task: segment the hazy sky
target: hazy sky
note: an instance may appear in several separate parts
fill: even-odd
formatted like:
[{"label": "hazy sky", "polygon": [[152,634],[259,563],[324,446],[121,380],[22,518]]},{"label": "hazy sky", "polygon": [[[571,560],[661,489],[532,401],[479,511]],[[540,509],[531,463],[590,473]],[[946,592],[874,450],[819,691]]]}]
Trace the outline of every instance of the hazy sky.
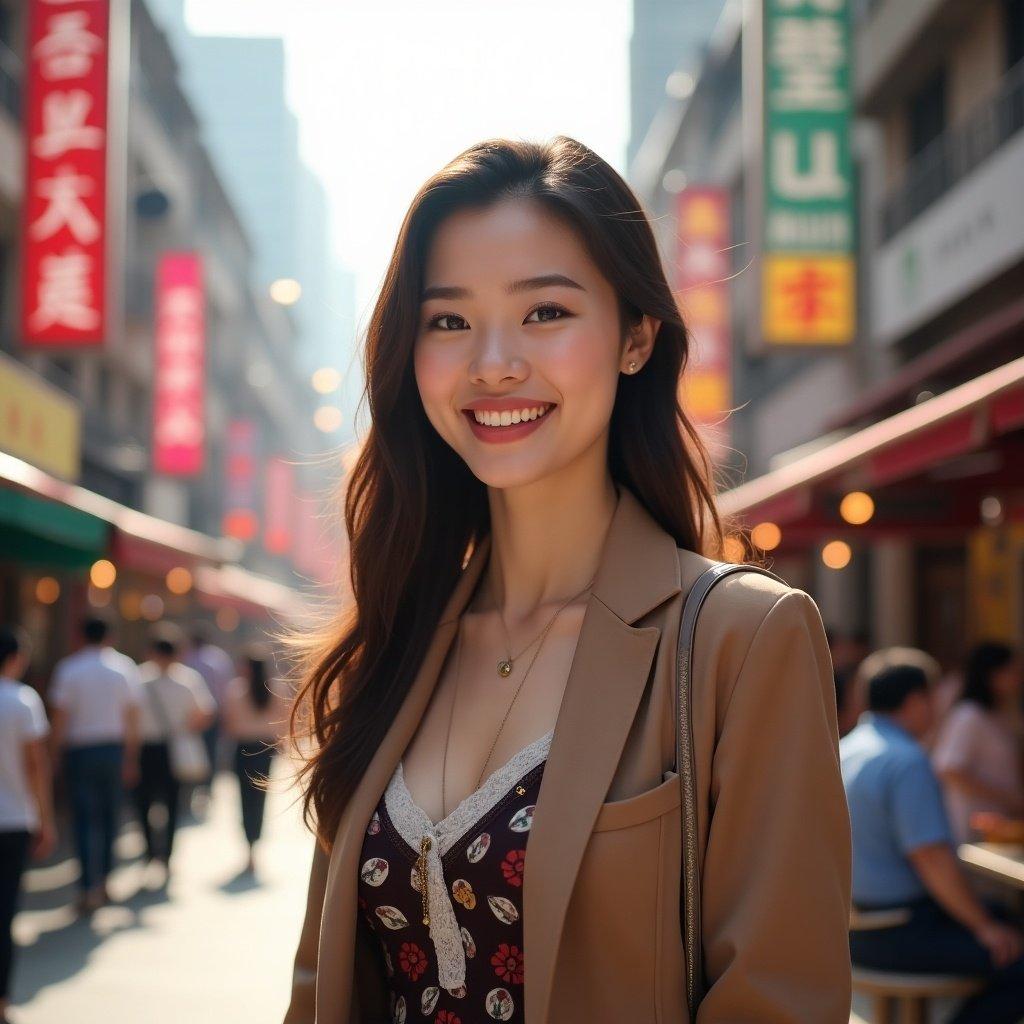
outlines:
[{"label": "hazy sky", "polygon": [[300,119],[302,155],[324,181],[331,199],[335,244],[341,260],[357,274],[357,319],[364,325],[405,209],[422,180],[467,146],[489,136],[544,138],[561,133],[581,139],[622,171],[628,128],[628,46],[631,23],[630,0],[428,0],[190,0],[186,12],[191,30],[202,34],[283,35],[287,46],[289,103]]}]

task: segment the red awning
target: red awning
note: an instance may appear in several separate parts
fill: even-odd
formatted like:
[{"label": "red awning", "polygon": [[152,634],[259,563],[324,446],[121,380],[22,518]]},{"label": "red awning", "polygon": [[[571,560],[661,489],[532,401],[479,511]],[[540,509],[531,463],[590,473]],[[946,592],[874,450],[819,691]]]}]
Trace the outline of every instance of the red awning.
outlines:
[{"label": "red awning", "polygon": [[200,567],[195,575],[195,587],[199,602],[212,609],[227,607],[251,618],[263,618],[270,617],[292,622],[301,617],[307,609],[307,604],[298,592],[282,584],[235,565],[226,565],[218,568]]},{"label": "red awning", "polygon": [[852,488],[868,489],[905,481],[954,458],[979,451],[1024,426],[1024,356],[902,412],[856,432],[721,495],[718,503],[723,514],[739,517],[747,522],[773,521],[782,525],[805,517],[811,506],[817,486],[848,485]]}]

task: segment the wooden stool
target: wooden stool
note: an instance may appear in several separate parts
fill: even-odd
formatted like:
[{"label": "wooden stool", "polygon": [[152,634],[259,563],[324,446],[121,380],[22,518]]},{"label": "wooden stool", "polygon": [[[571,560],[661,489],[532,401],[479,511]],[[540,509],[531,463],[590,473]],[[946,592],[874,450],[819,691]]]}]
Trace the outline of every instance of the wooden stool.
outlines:
[{"label": "wooden stool", "polygon": [[969,976],[912,974],[871,970],[853,966],[853,987],[856,991],[873,997],[873,1024],[896,1024],[895,1010],[898,1006],[902,1011],[902,1024],[927,1024],[928,1000],[934,998],[966,998],[978,992],[984,985],[984,978]]}]

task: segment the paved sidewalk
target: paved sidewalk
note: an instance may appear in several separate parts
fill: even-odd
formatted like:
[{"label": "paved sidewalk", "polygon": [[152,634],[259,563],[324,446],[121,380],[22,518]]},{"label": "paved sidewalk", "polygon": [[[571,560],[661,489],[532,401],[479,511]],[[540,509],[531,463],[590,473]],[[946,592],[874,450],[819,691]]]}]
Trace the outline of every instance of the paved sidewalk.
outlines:
[{"label": "paved sidewalk", "polygon": [[[235,778],[228,774],[218,777],[208,819],[180,827],[176,840],[174,871],[168,892],[151,891],[140,860],[141,839],[136,827],[127,827],[118,844],[124,865],[111,878],[111,889],[116,903],[97,912],[90,921],[77,921],[68,901],[73,898],[74,862],[65,858],[28,872],[26,897],[14,927],[18,942],[11,1016],[13,1024],[217,1024],[244,1020],[248,1024],[279,1024],[286,1006],[293,954],[304,907],[312,838],[302,827],[294,790],[284,794],[280,785],[269,795],[265,833],[257,852],[257,881],[237,875],[245,859]],[[149,881],[154,884],[160,875],[155,866]]]}]

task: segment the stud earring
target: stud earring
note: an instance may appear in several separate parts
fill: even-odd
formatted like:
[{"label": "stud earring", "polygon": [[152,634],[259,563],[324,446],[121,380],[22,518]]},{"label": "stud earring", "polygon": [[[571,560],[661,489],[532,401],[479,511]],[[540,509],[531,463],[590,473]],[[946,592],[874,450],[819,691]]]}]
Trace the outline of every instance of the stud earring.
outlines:
[{"label": "stud earring", "polygon": [[638,364],[634,361],[630,361],[628,364],[628,372],[632,374],[636,372],[638,368]]}]

